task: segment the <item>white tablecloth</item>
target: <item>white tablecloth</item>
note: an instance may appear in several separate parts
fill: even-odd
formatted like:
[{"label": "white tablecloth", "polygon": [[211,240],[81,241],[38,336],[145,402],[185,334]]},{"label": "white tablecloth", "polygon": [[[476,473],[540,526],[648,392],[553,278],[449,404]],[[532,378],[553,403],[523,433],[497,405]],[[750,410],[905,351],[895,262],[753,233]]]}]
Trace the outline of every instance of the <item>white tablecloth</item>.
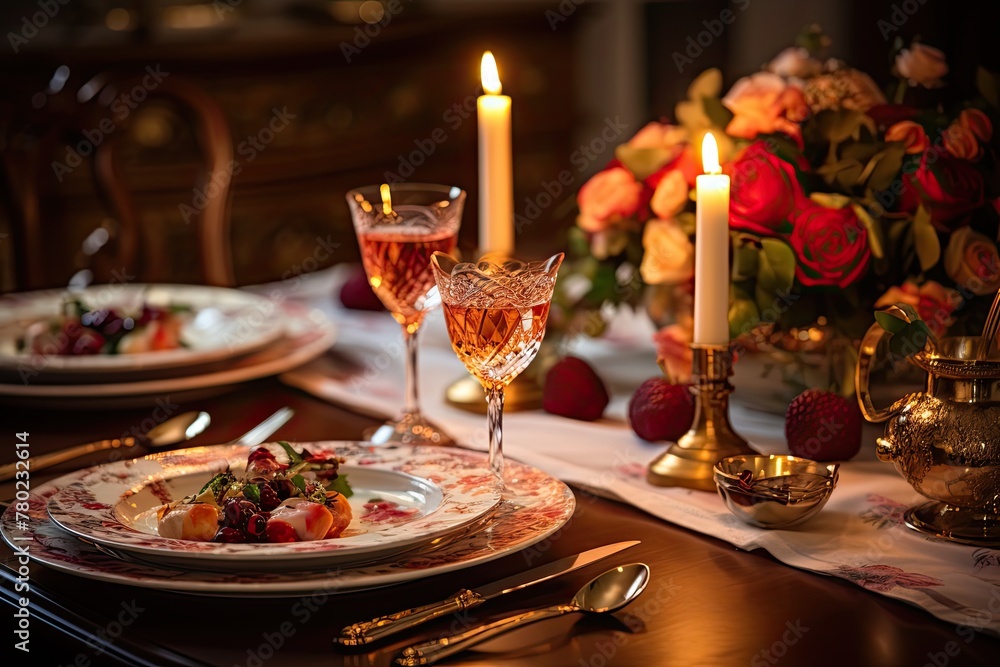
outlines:
[{"label": "white tablecloth", "polygon": [[[587,423],[538,412],[508,413],[504,420],[504,454],[528,463],[581,488],[620,499],[665,520],[720,539],[744,550],[763,548],[784,564],[846,579],[866,589],[917,605],[946,622],[1000,635],[1000,550],[982,549],[927,538],[904,527],[901,511],[924,500],[889,465],[874,460],[873,447],[878,428],[866,427],[862,454],[841,466],[840,481],[827,506],[811,521],[793,530],[765,530],[745,525],[728,512],[718,494],[648,485],[645,480],[646,464],[665,448],[640,441],[630,430],[625,417],[629,397],[641,380],[659,374],[649,338],[651,328],[644,316],[621,316],[603,340],[580,342],[571,352],[588,360],[605,382],[613,397],[602,421]],[[326,399],[378,417],[390,417],[403,402],[403,350],[398,326],[387,314],[346,311],[332,298],[338,272],[298,285],[294,294],[324,308],[339,326],[339,338],[327,359],[281,376],[284,382]],[[485,418],[447,405],[443,400],[446,387],[467,373],[450,348],[440,312],[433,312],[421,332],[420,389],[423,412],[460,441],[485,450],[487,441]],[[761,453],[786,453],[782,417],[740,408],[737,392],[731,414],[737,430]]]}]

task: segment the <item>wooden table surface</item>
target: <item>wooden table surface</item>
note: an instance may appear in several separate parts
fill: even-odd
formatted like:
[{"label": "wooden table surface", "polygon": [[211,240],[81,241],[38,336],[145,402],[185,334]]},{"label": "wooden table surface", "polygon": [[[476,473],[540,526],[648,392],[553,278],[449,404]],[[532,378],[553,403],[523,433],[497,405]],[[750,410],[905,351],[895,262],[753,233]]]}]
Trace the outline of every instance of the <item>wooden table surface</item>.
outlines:
[{"label": "wooden table surface", "polygon": [[[599,564],[491,602],[460,617],[449,617],[374,653],[335,650],[330,641],[338,629],[348,623],[440,599],[462,587],[476,586],[527,568],[524,554],[516,554],[476,567],[379,590],[343,595],[253,601],[176,594],[91,581],[32,565],[31,580],[60,593],[68,606],[99,622],[109,622],[128,604],[137,613],[125,631],[131,639],[157,642],[210,664],[224,666],[387,665],[397,649],[414,639],[435,637],[455,627],[518,609],[567,601],[581,584],[613,564],[641,561],[651,566],[652,580],[640,599],[614,617],[571,616],[541,623],[451,659],[447,664],[587,667],[663,665],[820,665],[1000,665],[1000,639],[967,632],[917,609],[836,579],[789,568],[761,552],[744,553],[723,542],[666,523],[629,506],[593,497],[577,489],[578,511],[566,528],[539,546],[548,550],[535,564],[615,541],[640,539],[642,544]],[[241,387],[238,391],[174,409],[205,409],[212,415],[212,425],[190,445],[209,444],[233,439],[282,405],[291,405],[297,414],[275,437],[295,441],[358,438],[371,421],[288,388],[271,378]],[[14,433],[28,431],[33,455],[120,433],[150,417],[151,409],[74,412],[0,406],[1,462],[14,460]],[[1,634],[3,665],[108,665],[99,651],[71,641],[35,622],[32,627],[30,656],[14,650],[10,629]],[[107,461],[107,455],[31,474],[34,485],[87,463]],[[14,496],[13,483],[0,484],[0,499]],[[10,609],[5,607],[3,627],[12,627]],[[2,557],[9,565],[11,550],[4,544]]]}]

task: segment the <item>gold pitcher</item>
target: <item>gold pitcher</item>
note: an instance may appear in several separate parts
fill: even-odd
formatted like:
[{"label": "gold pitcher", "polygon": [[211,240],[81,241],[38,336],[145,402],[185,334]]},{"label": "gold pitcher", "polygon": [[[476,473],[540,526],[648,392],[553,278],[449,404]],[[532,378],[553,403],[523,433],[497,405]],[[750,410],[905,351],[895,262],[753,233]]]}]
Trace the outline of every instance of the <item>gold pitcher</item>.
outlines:
[{"label": "gold pitcher", "polygon": [[[907,394],[887,408],[875,408],[869,390],[869,380],[879,343],[888,334],[876,322],[862,340],[855,380],[858,400],[865,418],[871,422],[887,422],[884,435],[877,440],[876,454],[881,461],[894,463],[897,470],[916,491],[933,501],[908,509],[904,521],[912,529],[951,541],[982,546],[1000,546],[1000,359],[995,354],[985,361],[975,361],[979,337],[951,337],[914,351],[905,358],[927,373],[927,391]],[[887,311],[910,321],[905,312],[895,306]]]}]

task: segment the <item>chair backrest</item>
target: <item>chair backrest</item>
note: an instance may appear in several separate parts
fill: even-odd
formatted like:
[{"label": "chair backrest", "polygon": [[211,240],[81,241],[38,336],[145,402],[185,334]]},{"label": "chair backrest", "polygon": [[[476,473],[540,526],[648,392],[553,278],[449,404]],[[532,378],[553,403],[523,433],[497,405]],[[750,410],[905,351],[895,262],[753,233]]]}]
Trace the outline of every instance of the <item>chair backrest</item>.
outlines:
[{"label": "chair backrest", "polygon": [[[179,204],[179,214],[188,222],[194,222],[201,278],[208,285],[235,286],[230,235],[230,190],[234,149],[229,125],[221,108],[202,87],[178,75],[161,78],[155,87],[145,86],[149,97],[168,98],[180,106],[193,123],[201,158],[194,190],[206,194],[187,204]],[[7,206],[12,225],[16,288],[22,290],[43,286],[45,279],[46,245],[55,241],[46,234],[41,205],[43,179],[51,176],[50,164],[63,147],[66,134],[92,128],[109,119],[108,106],[97,100],[114,100],[116,95],[91,91],[90,102],[36,127],[32,140],[19,142],[15,136],[2,151],[7,189]],[[117,123],[114,131],[107,134],[91,155],[95,189],[117,223],[110,243],[101,250],[101,265],[115,268],[128,267],[141,276],[160,278],[169,259],[165,256],[163,240],[157,239],[143,223],[142,210],[129,186],[122,155],[128,128],[135,114],[128,114]],[[142,77],[101,75],[92,79],[88,85],[98,85],[101,91],[130,90],[142,83]],[[147,271],[137,271],[140,258]],[[96,280],[109,278],[96,274]]]}]

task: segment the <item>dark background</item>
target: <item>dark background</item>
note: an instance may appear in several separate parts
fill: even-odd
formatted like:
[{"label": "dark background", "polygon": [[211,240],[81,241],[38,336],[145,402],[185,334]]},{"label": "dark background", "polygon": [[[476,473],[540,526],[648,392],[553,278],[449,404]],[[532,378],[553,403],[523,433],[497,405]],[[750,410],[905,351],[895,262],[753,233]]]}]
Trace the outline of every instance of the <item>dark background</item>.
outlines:
[{"label": "dark background", "polygon": [[[4,167],[0,224],[0,291],[62,285],[78,268],[92,268],[101,280],[114,268],[123,215],[97,186],[92,163],[86,159],[60,182],[51,167],[105,118],[113,118],[115,129],[103,138],[115,142],[124,166],[120,187],[131,195],[142,243],[137,261],[127,270],[145,280],[199,281],[194,230],[184,221],[178,206],[191,203],[203,163],[194,126],[197,112],[152,94],[124,119],[116,119],[108,103],[153,64],[206,92],[225,115],[235,147],[267,125],[275,108],[286,108],[296,118],[233,177],[230,210],[237,283],[262,282],[300,271],[323,237],[339,246],[321,265],[358,259],[344,195],[348,188],[383,180],[403,162],[415,165],[408,181],[456,183],[470,191],[460,244],[470,254],[476,246],[477,177],[475,114],[457,124],[449,109],[479,95],[479,58],[486,48],[497,54],[504,90],[514,98],[515,212],[533,220],[518,233],[518,254],[535,257],[561,246],[574,217],[574,191],[612,156],[614,148],[651,119],[670,119],[692,78],[708,67],[722,68],[726,90],[738,77],[751,73],[792,42],[805,25],[818,22],[833,40],[829,53],[869,73],[882,86],[892,85],[889,52],[897,35],[907,43],[915,36],[945,51],[952,69],[935,103],[971,96],[976,65],[1000,71],[997,30],[1000,2],[948,0],[806,0],[550,1],[350,2],[300,0],[6,0],[0,8],[0,147]],[[673,57],[728,7],[737,18],[679,73]],[[17,244],[28,191],[44,230],[45,247],[29,256]],[[111,241],[93,257],[79,252],[83,240],[98,226],[108,230]],[[16,52],[12,42],[44,8],[59,9]],[[356,35],[380,10],[387,18],[367,44]],[[413,161],[409,156],[438,129],[447,139]],[[550,192],[564,169],[573,177],[549,203],[539,194]],[[103,93],[81,102],[79,89],[95,79]],[[626,128],[611,143],[597,139],[608,125]],[[907,19],[885,38],[895,8]],[[26,285],[24,266],[31,265],[39,278]],[[600,149],[580,160],[582,146]]]}]

